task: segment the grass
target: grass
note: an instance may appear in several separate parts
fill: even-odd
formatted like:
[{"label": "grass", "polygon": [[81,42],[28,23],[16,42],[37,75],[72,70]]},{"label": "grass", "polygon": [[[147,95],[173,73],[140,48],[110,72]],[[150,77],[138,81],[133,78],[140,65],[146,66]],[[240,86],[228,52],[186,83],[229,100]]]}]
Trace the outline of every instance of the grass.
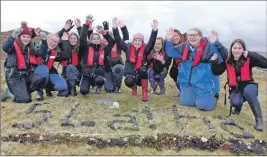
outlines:
[{"label": "grass", "polygon": [[[198,110],[194,107],[190,107],[180,106],[178,102],[173,96],[177,94],[177,90],[172,79],[168,76],[166,80],[166,95],[162,96],[149,94],[149,102],[144,104],[141,100],[141,89],[138,88],[138,97],[131,96],[131,90],[122,84],[122,94],[104,94],[103,90],[101,95],[95,95],[93,90],[88,96],[83,96],[79,93],[77,97],[71,97],[65,98],[57,97],[55,91],[52,98],[45,97],[45,101],[51,104],[45,104],[37,107],[38,110],[45,109],[52,112],[52,117],[38,128],[34,128],[30,130],[12,128],[11,125],[17,122],[26,122],[35,121],[42,118],[42,114],[32,114],[26,115],[25,112],[31,104],[35,103],[35,94],[32,94],[34,102],[29,104],[15,104],[10,99],[0,105],[5,106],[1,111],[1,136],[7,136],[13,133],[17,134],[22,133],[35,133],[48,134],[66,131],[75,133],[80,132],[95,134],[104,138],[120,136],[132,134],[137,134],[142,136],[155,135],[158,133],[172,133],[181,135],[200,136],[208,137],[212,136],[214,132],[210,132],[207,127],[200,118],[190,120],[183,118],[181,120],[182,124],[188,123],[181,132],[175,122],[171,107],[172,105],[176,104],[179,114],[186,115],[193,115],[203,117],[207,117],[216,128],[216,137],[220,138],[221,133],[225,137],[234,137],[220,128],[220,120],[212,117],[220,115],[227,116],[229,113],[229,105],[224,105],[224,93],[223,86],[226,79],[225,73],[221,77],[221,91],[220,98],[216,107],[213,111],[207,112]],[[161,151],[157,151],[156,149],[135,147],[125,148],[110,148],[98,149],[84,143],[73,143],[70,145],[62,143],[60,144],[49,144],[45,143],[31,144],[29,143],[23,144],[12,142],[2,142],[1,149],[1,155],[232,155],[228,151],[216,150],[215,152],[199,151],[192,149],[183,149],[178,152],[171,149],[165,149]],[[266,114],[267,109],[266,104],[266,74],[262,72],[254,70],[254,80],[259,83],[259,100],[261,104],[264,121],[264,132],[259,132],[254,129],[255,119],[249,106],[246,102],[240,115],[233,115],[229,118],[234,120],[248,131],[252,133],[256,139],[267,140],[266,128],[267,124]],[[129,114],[136,117],[140,130],[136,131],[120,130],[114,131],[107,126],[108,121],[119,119],[123,119],[127,120],[127,118],[116,118],[112,116],[117,113],[122,114]],[[76,128],[60,126],[61,119],[69,112],[71,108],[78,101],[80,105],[70,119],[71,121],[80,120],[89,120],[97,122],[94,127],[86,127],[82,126]],[[148,126],[148,121],[145,112],[131,112],[135,109],[140,110],[145,110],[145,105],[149,105],[152,112],[157,129],[152,131]],[[105,105],[98,105],[93,102],[103,98],[111,98],[120,102],[120,108],[116,109],[111,109]],[[1,71],[1,89],[5,89],[4,73]],[[233,127],[227,127],[232,131],[241,131]],[[251,139],[241,139],[247,142],[251,142]]]}]

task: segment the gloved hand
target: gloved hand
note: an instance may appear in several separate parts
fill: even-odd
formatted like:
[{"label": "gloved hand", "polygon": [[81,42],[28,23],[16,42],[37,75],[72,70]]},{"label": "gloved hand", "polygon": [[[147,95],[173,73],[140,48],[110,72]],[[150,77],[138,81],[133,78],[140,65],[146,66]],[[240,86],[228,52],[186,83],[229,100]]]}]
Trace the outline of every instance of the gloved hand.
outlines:
[{"label": "gloved hand", "polygon": [[44,32],[40,32],[41,39],[43,40],[47,40],[47,34]]},{"label": "gloved hand", "polygon": [[23,29],[22,28],[18,28],[14,30],[12,34],[13,39],[14,38],[17,38],[19,36]]},{"label": "gloved hand", "polygon": [[104,35],[105,35],[105,32],[103,26],[99,25],[96,26],[97,30],[96,30],[99,34]]},{"label": "gloved hand", "polygon": [[104,30],[109,30],[109,23],[107,21],[103,21],[105,22],[102,22],[104,27]]},{"label": "gloved hand", "polygon": [[71,19],[68,19],[65,24],[64,28],[66,32],[69,32],[74,26],[73,24],[72,26],[73,22]]},{"label": "gloved hand", "polygon": [[87,16],[86,17],[86,23],[85,24],[89,27],[89,31],[90,30],[94,29],[92,28],[92,24],[94,20],[92,15],[91,14]]}]

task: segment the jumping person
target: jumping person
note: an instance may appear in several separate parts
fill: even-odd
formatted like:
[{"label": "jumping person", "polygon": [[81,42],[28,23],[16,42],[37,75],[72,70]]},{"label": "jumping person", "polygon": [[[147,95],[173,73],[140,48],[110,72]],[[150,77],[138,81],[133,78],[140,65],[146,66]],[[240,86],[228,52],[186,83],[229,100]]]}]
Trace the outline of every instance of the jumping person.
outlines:
[{"label": "jumping person", "polygon": [[239,114],[242,108],[243,104],[247,101],[250,106],[253,113],[255,117],[256,123],[256,130],[261,131],[263,130],[263,120],[261,108],[258,98],[258,84],[254,82],[252,70],[253,67],[267,68],[267,59],[259,54],[255,52],[247,51],[245,43],[242,39],[235,39],[231,44],[227,60],[219,63],[217,59],[218,55],[214,54],[212,58],[213,62],[212,63],[212,71],[214,75],[219,75],[223,74],[226,69],[228,81],[226,82],[229,86],[230,99],[231,107],[236,107],[232,114]]},{"label": "jumping person", "polygon": [[126,77],[124,81],[126,86],[132,89],[132,95],[137,95],[137,86],[142,86],[142,100],[144,101],[148,101],[148,75],[147,71],[148,69],[146,64],[148,55],[152,50],[154,46],[156,39],[158,31],[158,24],[157,20],[153,20],[152,26],[152,30],[151,35],[149,41],[147,45],[144,44],[144,35],[140,33],[137,33],[133,35],[133,43],[131,44],[126,44],[121,38],[119,34],[118,28],[118,22],[117,18],[112,19],[113,27],[113,34],[116,42],[119,48],[120,47],[126,54],[126,60],[125,65],[124,74]]}]

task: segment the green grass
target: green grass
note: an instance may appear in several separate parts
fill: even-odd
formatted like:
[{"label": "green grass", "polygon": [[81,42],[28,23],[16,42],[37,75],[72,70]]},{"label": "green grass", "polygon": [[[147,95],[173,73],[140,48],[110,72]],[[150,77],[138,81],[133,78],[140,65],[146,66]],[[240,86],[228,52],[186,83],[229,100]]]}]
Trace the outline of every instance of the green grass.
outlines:
[{"label": "green grass", "polygon": [[[57,97],[55,91],[52,98],[45,97],[45,101],[51,104],[45,104],[37,107],[38,110],[45,109],[52,112],[52,117],[38,128],[34,128],[30,130],[17,129],[10,126],[16,122],[29,122],[43,118],[41,114],[32,114],[26,115],[25,112],[32,103],[28,104],[17,104],[13,103],[9,100],[0,104],[5,107],[1,111],[1,136],[7,136],[13,133],[17,134],[22,133],[35,133],[48,134],[66,131],[75,133],[102,134],[98,136],[105,138],[133,134],[137,134],[142,136],[155,135],[158,133],[173,133],[181,136],[186,135],[204,137],[211,137],[214,132],[210,132],[207,127],[200,118],[191,120],[185,119],[180,119],[183,124],[188,123],[181,132],[174,121],[174,117],[171,108],[172,105],[176,104],[179,114],[204,117],[207,117],[216,128],[216,137],[220,138],[221,133],[225,137],[234,137],[220,128],[220,120],[212,117],[220,115],[227,116],[229,113],[229,105],[224,106],[224,92],[223,87],[225,80],[225,74],[221,76],[221,91],[220,98],[216,107],[213,111],[207,112],[198,110],[194,107],[190,107],[180,106],[177,100],[173,96],[177,94],[177,90],[174,83],[168,75],[166,82],[166,96],[162,96],[149,94],[149,102],[144,104],[141,100],[141,89],[138,87],[138,96],[131,96],[131,90],[122,84],[122,94],[104,94],[103,90],[101,95],[95,95],[93,90],[88,96],[83,96],[79,93],[77,97],[71,97],[65,98]],[[232,155],[228,151],[216,150],[215,152],[199,151],[192,149],[183,149],[178,152],[171,149],[164,149],[158,152],[156,149],[135,147],[125,148],[110,148],[98,149],[85,143],[74,143],[70,145],[64,143],[58,144],[49,144],[45,143],[31,144],[29,143],[23,144],[12,142],[2,142],[1,149],[2,155]],[[264,120],[264,132],[259,132],[254,129],[255,119],[249,106],[246,102],[240,115],[233,115],[229,118],[234,120],[248,131],[252,133],[256,139],[266,140],[267,135],[266,131],[267,122],[266,115],[267,111],[266,102],[266,74],[258,71],[254,71],[254,78],[259,84],[259,100],[261,104]],[[118,113],[123,114],[128,114],[136,116],[140,131],[119,130],[115,131],[111,129],[107,126],[108,121],[119,119],[128,119],[126,118],[116,118],[111,116]],[[67,114],[77,101],[81,104],[70,119],[71,121],[80,120],[91,120],[96,122],[95,127],[79,127],[75,128],[69,127],[60,127],[61,118]],[[131,112],[135,109],[140,110],[145,110],[145,105],[149,105],[152,112],[157,129],[152,131],[148,126],[148,121],[145,112]],[[111,98],[120,102],[120,108],[116,109],[111,109],[104,105],[98,105],[93,102],[102,98]],[[1,88],[5,89],[4,75],[1,71]],[[233,127],[229,127],[230,130],[239,132],[241,131]],[[251,142],[251,139],[241,139],[247,142]],[[33,100],[35,103],[35,94],[32,94]]]}]

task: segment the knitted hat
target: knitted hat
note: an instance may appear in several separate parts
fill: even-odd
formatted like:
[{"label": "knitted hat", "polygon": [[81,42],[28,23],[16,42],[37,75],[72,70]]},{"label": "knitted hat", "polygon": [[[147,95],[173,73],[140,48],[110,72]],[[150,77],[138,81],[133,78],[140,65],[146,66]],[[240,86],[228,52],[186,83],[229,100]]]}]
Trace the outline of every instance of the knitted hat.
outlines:
[{"label": "knitted hat", "polygon": [[138,39],[142,39],[140,40],[144,41],[144,35],[141,33],[137,33],[133,35],[133,40]]},{"label": "knitted hat", "polygon": [[32,36],[32,32],[30,28],[27,26],[27,22],[23,21],[21,23],[21,28],[23,29],[20,34],[21,35],[28,35]]}]

